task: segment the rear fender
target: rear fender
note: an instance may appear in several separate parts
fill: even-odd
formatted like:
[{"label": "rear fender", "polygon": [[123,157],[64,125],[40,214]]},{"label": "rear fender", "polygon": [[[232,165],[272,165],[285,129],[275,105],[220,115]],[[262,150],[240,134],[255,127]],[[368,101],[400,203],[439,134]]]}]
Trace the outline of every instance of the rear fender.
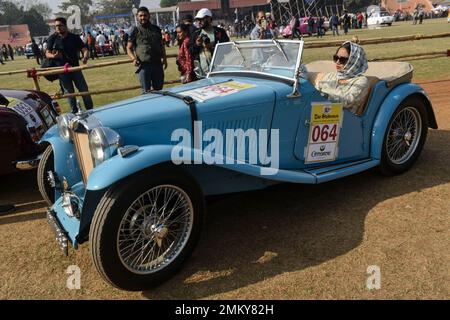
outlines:
[{"label": "rear fender", "polygon": [[425,92],[420,86],[410,83],[402,84],[396,87],[387,95],[379,109],[374,122],[371,135],[371,145],[370,154],[372,159],[381,159],[383,140],[384,142],[384,137],[388,124],[394,113],[402,102],[408,97],[412,95],[416,95],[418,99],[422,99],[426,106],[429,120],[428,126],[432,128],[437,128],[435,117],[429,100]]}]

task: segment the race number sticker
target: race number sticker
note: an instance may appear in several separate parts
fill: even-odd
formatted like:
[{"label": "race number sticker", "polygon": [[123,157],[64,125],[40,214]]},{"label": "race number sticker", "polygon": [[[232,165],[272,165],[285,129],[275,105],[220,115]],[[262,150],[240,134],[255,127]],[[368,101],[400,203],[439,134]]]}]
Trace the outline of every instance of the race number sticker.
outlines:
[{"label": "race number sticker", "polygon": [[311,113],[310,130],[308,144],[306,148],[305,163],[327,162],[336,160],[338,151],[339,135],[342,122],[343,108],[341,103],[312,103]]},{"label": "race number sticker", "polygon": [[[42,126],[42,122],[40,118],[34,109],[29,105],[21,101],[17,100],[14,99],[11,104],[10,108],[12,109],[24,118],[27,122],[29,126],[33,127],[38,128]],[[11,101],[9,97],[8,100],[10,100]]]},{"label": "race number sticker", "polygon": [[251,84],[234,81],[227,82],[214,85],[204,87],[188,91],[182,92],[182,94],[186,96],[190,96],[194,99],[200,102],[204,102],[211,99],[225,96],[239,92],[243,90],[255,87],[255,85]]}]

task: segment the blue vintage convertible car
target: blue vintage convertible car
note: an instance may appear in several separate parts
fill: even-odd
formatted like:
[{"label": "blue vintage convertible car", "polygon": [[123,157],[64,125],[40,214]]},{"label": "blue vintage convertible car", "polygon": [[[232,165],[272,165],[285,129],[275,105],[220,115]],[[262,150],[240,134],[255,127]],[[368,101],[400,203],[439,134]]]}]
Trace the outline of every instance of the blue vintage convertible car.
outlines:
[{"label": "blue vintage convertible car", "polygon": [[426,140],[428,128],[438,128],[431,104],[421,87],[411,83],[412,69],[409,64],[400,62],[371,63],[366,74],[370,81],[370,91],[365,103],[354,113],[344,108],[339,101],[329,101],[313,86],[320,72],[333,71],[333,64],[323,60],[302,66],[303,41],[262,41],[226,42],[217,46],[209,74],[205,79],[165,91],[154,92],[76,115],[66,114],[58,117],[58,124],[49,130],[42,139],[49,145],[41,160],[38,177],[41,193],[49,204],[48,221],[56,232],[57,241],[66,254],[70,243],[74,249],[88,240],[95,266],[103,278],[114,286],[128,290],[142,290],[156,285],[174,275],[192,251],[199,237],[205,213],[204,196],[260,189],[283,182],[310,184],[318,184],[354,174],[378,166],[387,175],[399,174],[410,168],[419,156]]}]

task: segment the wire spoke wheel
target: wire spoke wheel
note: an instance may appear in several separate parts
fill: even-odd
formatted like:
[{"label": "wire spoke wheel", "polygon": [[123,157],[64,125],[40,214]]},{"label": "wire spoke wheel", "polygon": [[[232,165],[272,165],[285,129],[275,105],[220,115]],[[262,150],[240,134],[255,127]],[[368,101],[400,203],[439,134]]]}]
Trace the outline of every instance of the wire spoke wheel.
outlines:
[{"label": "wire spoke wheel", "polygon": [[117,238],[117,249],[119,257],[124,266],[131,272],[144,275],[154,273],[169,265],[179,255],[186,245],[192,231],[194,216],[194,209],[191,200],[185,191],[174,185],[159,185],[142,194],[129,206],[120,223]]},{"label": "wire spoke wheel", "polygon": [[406,107],[394,116],[396,117],[393,119],[389,128],[385,146],[388,158],[394,165],[400,165],[405,163],[414,155],[420,141],[423,125],[421,116],[417,108],[411,107]]}]

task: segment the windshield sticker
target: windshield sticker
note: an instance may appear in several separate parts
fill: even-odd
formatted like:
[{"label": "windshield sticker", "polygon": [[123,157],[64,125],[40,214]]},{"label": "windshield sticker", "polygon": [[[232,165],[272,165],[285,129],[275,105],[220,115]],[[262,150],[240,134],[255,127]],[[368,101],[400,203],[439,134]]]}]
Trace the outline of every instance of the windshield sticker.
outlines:
[{"label": "windshield sticker", "polygon": [[311,116],[309,138],[307,147],[305,149],[305,163],[329,162],[335,160],[338,154],[339,134],[342,123],[343,107],[342,103],[314,103],[313,101],[311,109]]},{"label": "windshield sticker", "polygon": [[251,88],[256,87],[256,85],[245,83],[238,82],[234,81],[227,82],[218,84],[182,92],[182,94],[186,96],[190,96],[194,99],[200,102],[204,102],[211,99],[225,96],[236,93]]},{"label": "windshield sticker", "polygon": [[33,127],[38,128],[42,126],[42,122],[39,116],[36,112],[31,106],[24,102],[13,98],[7,97],[7,98],[10,102],[11,103],[7,106],[23,117],[27,122],[30,127]]}]

